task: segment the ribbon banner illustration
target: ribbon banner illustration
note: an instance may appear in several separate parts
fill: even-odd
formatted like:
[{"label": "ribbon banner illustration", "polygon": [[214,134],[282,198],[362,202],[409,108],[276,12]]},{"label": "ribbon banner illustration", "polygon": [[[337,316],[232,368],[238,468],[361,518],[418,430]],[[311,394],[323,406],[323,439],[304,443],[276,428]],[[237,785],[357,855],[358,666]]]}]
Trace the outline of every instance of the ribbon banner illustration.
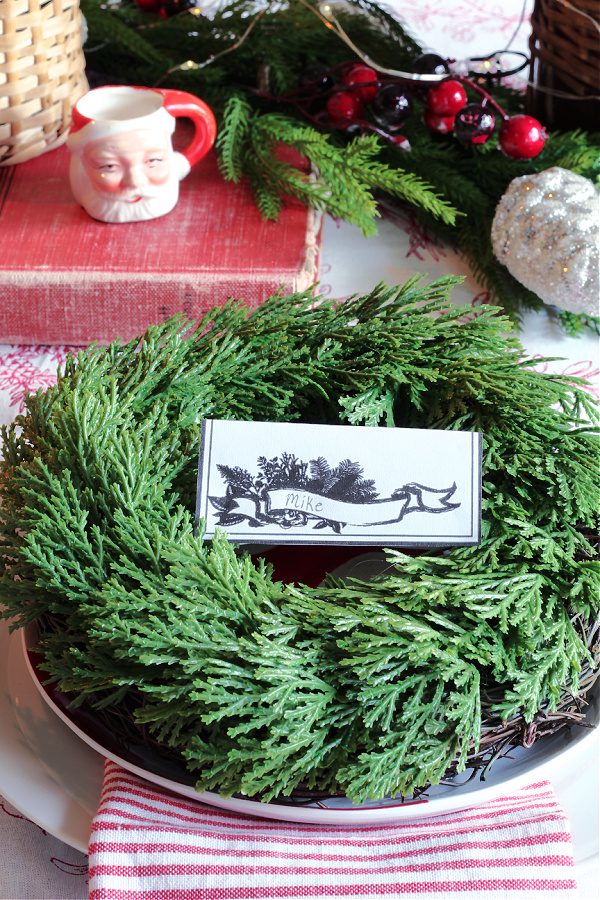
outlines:
[{"label": "ribbon banner illustration", "polygon": [[285,529],[307,525],[308,519],[314,519],[316,528],[340,526],[350,525],[367,527],[401,521],[407,514],[416,512],[443,513],[457,508],[461,505],[450,501],[456,490],[455,484],[445,489],[437,489],[417,484],[408,484],[397,490],[389,499],[377,499],[362,503],[340,500],[294,487],[263,491],[260,495],[249,495],[236,497],[210,498],[210,502],[219,512],[220,524],[236,524],[244,519],[252,527],[260,528],[270,524],[276,524]]}]

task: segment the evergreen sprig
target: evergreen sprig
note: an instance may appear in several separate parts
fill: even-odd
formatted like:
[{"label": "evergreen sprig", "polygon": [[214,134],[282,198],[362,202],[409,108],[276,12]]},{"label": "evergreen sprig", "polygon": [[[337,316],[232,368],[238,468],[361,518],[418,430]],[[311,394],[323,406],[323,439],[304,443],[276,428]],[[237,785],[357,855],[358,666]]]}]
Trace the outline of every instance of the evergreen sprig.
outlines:
[{"label": "evergreen sprig", "polygon": [[374,135],[357,137],[345,145],[337,147],[327,135],[282,115],[270,114],[258,117],[255,121],[246,154],[255,158],[257,168],[269,178],[273,165],[272,161],[278,144],[287,145],[297,150],[311,165],[315,177],[298,176],[292,167],[279,164],[279,173],[272,178],[274,194],[290,193],[307,203],[357,225],[367,235],[376,233],[374,218],[379,215],[375,199],[376,191],[383,191],[427,210],[446,224],[455,224],[456,213],[452,206],[438,196],[424,180],[387,165],[376,158],[380,152],[380,143]]},{"label": "evergreen sprig", "polygon": [[[575,380],[533,371],[515,340],[504,337],[508,322],[486,307],[475,319],[452,307],[448,294],[456,279],[445,278],[424,287],[417,279],[338,304],[308,293],[273,297],[253,313],[237,302],[212,311],[197,325],[181,318],[150,328],[142,340],[89,349],[69,358],[56,386],[26,398],[26,412],[3,431],[0,538],[5,569],[0,585],[3,612],[18,627],[37,619],[42,625],[40,648],[49,677],[75,699],[114,712],[187,762],[200,787],[269,799],[299,786],[343,792],[358,801],[438,782],[448,769],[460,770],[478,746],[484,720],[531,722],[553,711],[565,693],[584,694],[598,669],[600,649],[588,636],[598,633],[599,572],[591,538],[597,517],[595,405]],[[193,531],[199,424],[204,417],[472,430],[483,432],[483,527],[480,545],[417,558],[388,550],[388,571],[373,581],[329,582],[318,588],[278,583],[263,559],[248,556],[219,536],[209,543]],[[330,481],[334,474],[316,460],[308,475]]]},{"label": "evergreen sprig", "polygon": [[251,126],[252,114],[252,108],[243,95],[233,94],[225,104],[221,127],[217,137],[217,147],[219,151],[219,168],[226,179],[236,183],[240,181],[244,173],[243,156],[243,149]]}]

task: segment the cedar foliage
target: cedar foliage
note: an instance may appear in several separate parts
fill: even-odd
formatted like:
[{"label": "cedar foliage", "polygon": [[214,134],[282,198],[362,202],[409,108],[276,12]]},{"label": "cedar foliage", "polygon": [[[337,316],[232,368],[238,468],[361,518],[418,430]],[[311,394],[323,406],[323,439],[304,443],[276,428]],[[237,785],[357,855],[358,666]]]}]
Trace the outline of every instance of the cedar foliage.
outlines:
[{"label": "cedar foliage", "polygon": [[[214,107],[219,123],[218,149],[222,176],[234,182],[247,178],[262,216],[276,220],[286,198],[292,198],[355,224],[367,235],[375,234],[380,200],[411,205],[427,228],[440,234],[465,254],[479,281],[517,325],[523,308],[541,309],[542,300],[517,282],[493,256],[489,232],[496,205],[513,178],[559,165],[595,180],[600,177],[599,135],[582,131],[553,135],[538,159],[516,162],[496,151],[496,136],[479,148],[463,148],[454,140],[432,134],[421,122],[426,93],[413,86],[415,110],[401,131],[411,142],[410,153],[373,136],[321,130],[305,120],[297,104],[281,97],[299,86],[312,66],[334,67],[349,61],[351,51],[332,31],[323,26],[302,0],[277,5],[247,0],[230,0],[210,19],[203,15],[182,14],[166,20],[141,11],[132,0],[108,8],[104,0],[81,0],[90,33],[85,50],[92,83],[117,82],[175,87],[200,95]],[[358,47],[380,65],[410,71],[421,49],[393,16],[371,0],[350,0],[336,14]],[[553,310],[567,332],[577,334],[585,325],[598,330],[597,318]],[[492,91],[511,114],[522,110],[523,96],[503,87],[491,86]],[[306,167],[281,158],[281,145],[295,149],[313,168],[308,177]]]},{"label": "cedar foliage", "polygon": [[[341,790],[358,801],[438,782],[450,766],[460,770],[480,739],[483,716],[531,722],[540,712],[552,711],[565,691],[577,695],[583,678],[598,667],[599,648],[586,642],[598,617],[598,568],[588,536],[597,512],[595,407],[574,380],[531,371],[517,341],[503,336],[508,322],[486,307],[475,317],[450,305],[448,294],[455,279],[445,278],[423,287],[416,279],[337,304],[308,293],[273,297],[253,313],[234,301],[195,324],[181,318],[150,328],[140,341],[90,348],[69,359],[54,388],[27,397],[25,413],[3,431],[0,537],[5,566],[0,588],[4,614],[19,627],[34,619],[43,623],[41,649],[50,678],[75,699],[123,713],[197,773],[199,788],[267,798],[289,793],[300,783],[326,790]],[[389,550],[389,570],[373,582],[328,583],[316,589],[273,582],[270,568],[218,537],[209,543],[192,529],[200,420],[204,417],[472,430],[483,432],[483,531],[480,545],[417,558]]]}]

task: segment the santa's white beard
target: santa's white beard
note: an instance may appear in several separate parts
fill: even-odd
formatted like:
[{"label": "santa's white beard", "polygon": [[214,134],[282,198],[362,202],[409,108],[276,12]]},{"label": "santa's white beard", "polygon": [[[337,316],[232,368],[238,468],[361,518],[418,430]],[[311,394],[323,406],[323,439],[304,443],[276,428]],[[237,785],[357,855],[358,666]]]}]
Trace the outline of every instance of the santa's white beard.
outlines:
[{"label": "santa's white beard", "polygon": [[[78,155],[73,155],[71,162],[71,187],[75,198],[91,217],[105,222],[116,223],[144,221],[166,215],[176,206],[179,193],[179,180],[190,170],[186,159],[182,157],[187,166],[179,165],[178,160],[174,159],[169,179],[162,186],[151,185],[122,192],[117,195],[99,191],[91,181]],[[181,155],[174,153],[174,158]]]}]

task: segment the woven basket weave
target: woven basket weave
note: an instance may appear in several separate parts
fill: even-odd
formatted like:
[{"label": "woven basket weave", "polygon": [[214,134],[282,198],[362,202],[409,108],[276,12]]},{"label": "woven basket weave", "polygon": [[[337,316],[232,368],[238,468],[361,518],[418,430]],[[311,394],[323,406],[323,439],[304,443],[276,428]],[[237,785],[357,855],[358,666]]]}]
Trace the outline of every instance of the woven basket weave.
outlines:
[{"label": "woven basket weave", "polygon": [[73,102],[88,89],[84,71],[85,62],[81,44],[81,15],[78,0],[0,0],[0,166],[22,162],[58,146],[66,140]]},{"label": "woven basket weave", "polygon": [[600,0],[535,0],[531,21],[532,31],[530,42],[531,64],[528,103],[531,112],[539,116],[545,124],[567,128],[580,127],[594,130],[592,119],[596,118],[596,128],[600,109],[600,102],[589,98],[600,96]]}]

